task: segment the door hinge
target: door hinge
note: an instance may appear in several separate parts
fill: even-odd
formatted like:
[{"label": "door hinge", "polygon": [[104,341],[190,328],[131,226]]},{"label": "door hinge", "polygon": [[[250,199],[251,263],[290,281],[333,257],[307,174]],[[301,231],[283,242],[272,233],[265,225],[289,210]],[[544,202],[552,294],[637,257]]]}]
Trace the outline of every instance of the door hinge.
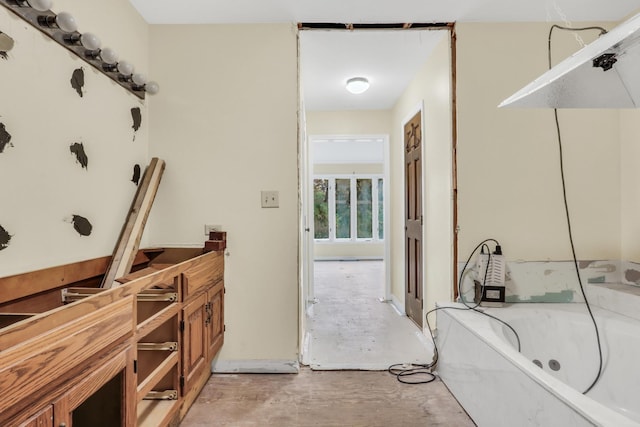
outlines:
[{"label": "door hinge", "polygon": [[180,376],[180,379],[179,380],[181,389],[183,389],[185,385],[185,380],[184,376]]},{"label": "door hinge", "polygon": [[179,323],[179,328],[180,332],[184,332],[185,328],[185,323],[182,319]]},{"label": "door hinge", "polygon": [[212,304],[211,302],[207,302],[204,307],[206,314],[205,325],[209,325],[211,322],[212,317],[213,315],[212,308]]},{"label": "door hinge", "polygon": [[226,332],[226,325],[227,324],[223,325],[223,332]]},{"label": "door hinge", "polygon": [[133,372],[137,374],[137,359],[134,359],[133,364]]}]

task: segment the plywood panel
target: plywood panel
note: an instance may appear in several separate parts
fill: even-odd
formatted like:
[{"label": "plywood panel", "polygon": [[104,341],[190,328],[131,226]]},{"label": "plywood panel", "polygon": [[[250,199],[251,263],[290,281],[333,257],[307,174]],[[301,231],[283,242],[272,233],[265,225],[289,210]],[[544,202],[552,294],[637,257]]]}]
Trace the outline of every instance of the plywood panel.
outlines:
[{"label": "plywood panel", "polygon": [[105,288],[110,288],[115,285],[119,285],[114,280],[129,273],[139,246],[147,219],[157,192],[165,166],[164,160],[153,158],[146,170],[133,202],[110,263],[101,286]]}]

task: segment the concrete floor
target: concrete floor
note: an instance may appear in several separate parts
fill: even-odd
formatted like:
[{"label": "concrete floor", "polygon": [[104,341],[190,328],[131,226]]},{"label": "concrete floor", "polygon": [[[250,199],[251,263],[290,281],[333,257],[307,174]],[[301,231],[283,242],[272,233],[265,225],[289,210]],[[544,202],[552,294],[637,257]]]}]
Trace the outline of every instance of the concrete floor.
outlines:
[{"label": "concrete floor", "polygon": [[407,317],[399,315],[389,304],[379,302],[382,291],[383,266],[381,262],[316,262],[316,303],[310,321],[310,356],[316,369],[349,367],[358,371],[344,371],[313,370],[304,366],[298,374],[214,374],[209,381],[181,424],[182,427],[226,426],[241,427],[294,427],[317,426],[399,427],[428,426],[466,427],[475,425],[439,379],[429,384],[409,385],[398,382],[394,376],[385,371],[368,371],[359,369],[386,369],[390,364],[417,361],[424,364],[431,360],[431,344]]},{"label": "concrete floor", "polygon": [[328,370],[343,369],[386,370],[391,364],[402,363],[412,363],[425,364],[431,362],[433,355],[433,344],[407,316],[401,314],[389,303],[379,301],[384,295],[384,265],[382,261],[322,261],[315,263],[314,269],[316,302],[308,318],[307,336],[303,361],[315,370],[324,369]]}]

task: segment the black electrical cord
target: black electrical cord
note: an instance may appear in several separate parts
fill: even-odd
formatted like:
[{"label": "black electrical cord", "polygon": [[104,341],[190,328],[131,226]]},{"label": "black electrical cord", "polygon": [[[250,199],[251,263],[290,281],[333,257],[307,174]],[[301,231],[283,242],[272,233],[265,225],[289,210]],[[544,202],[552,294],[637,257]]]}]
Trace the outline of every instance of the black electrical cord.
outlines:
[{"label": "black electrical cord", "polygon": [[[451,308],[453,309],[472,310],[491,318],[501,323],[509,328],[513,332],[517,342],[518,352],[521,352],[521,344],[519,336],[513,327],[506,322],[498,318],[483,311],[478,310],[477,307],[480,306],[480,300],[473,306],[468,305],[463,296],[462,289],[462,283],[465,271],[471,259],[477,250],[485,247],[488,249],[487,242],[494,242],[498,248],[500,245],[498,241],[494,239],[485,239],[476,246],[467,259],[460,274],[460,277],[458,283],[458,292],[460,301],[464,304],[466,308]],[[481,296],[484,292],[484,288],[489,265],[490,263],[491,252],[488,250],[489,258],[488,259],[486,268],[481,287]],[[427,315],[432,312],[441,308],[437,308],[428,312]],[[445,309],[450,307],[441,307]],[[434,341],[434,347],[435,345],[435,339]]]},{"label": "black electrical cord", "polygon": [[[434,355],[430,364],[395,364],[388,367],[388,372],[396,376],[399,381],[406,384],[423,384],[432,382],[437,378],[431,371],[436,367],[439,355],[437,347],[429,321],[428,315],[438,310],[471,310],[484,315],[497,321],[508,327],[514,334],[517,340],[518,352],[522,350],[519,336],[513,327],[503,320],[477,309],[479,302],[472,306],[467,303],[462,295],[462,282],[466,268],[476,251],[481,248],[488,248],[487,243],[492,242],[499,246],[499,242],[494,239],[486,239],[477,245],[468,258],[461,272],[458,284],[458,293],[461,301],[466,307],[437,307],[425,313],[425,319],[434,347]],[[582,394],[588,393],[601,378],[603,363],[602,348],[598,326],[588,301],[580,275],[572,232],[570,217],[567,198],[563,159],[563,151],[561,134],[557,109],[554,109],[554,114],[559,148],[560,168],[564,203],[569,237],[574,265],[580,289],[593,324],[597,341],[599,357],[599,365],[598,372],[593,382]],[[551,49],[551,37],[554,29],[573,31],[600,30],[601,34],[608,32],[603,27],[595,26],[577,28],[565,27],[555,24],[550,27],[548,39],[548,56],[549,68],[552,68]],[[488,251],[489,255],[480,293],[484,291],[485,282],[492,253]],[[426,379],[414,380],[404,379],[417,375],[426,376]]]},{"label": "black electrical cord", "polygon": [[[570,216],[567,198],[563,157],[563,149],[561,133],[557,108],[554,108],[554,115],[558,142],[559,152],[560,169],[564,204],[566,216],[569,239],[573,258],[573,262],[579,285],[583,298],[594,327],[597,343],[599,358],[599,365],[597,374],[591,385],[581,394],[587,394],[595,385],[599,380],[602,374],[603,362],[602,348],[599,330],[589,302],[581,279],[573,238]],[[549,32],[548,39],[548,65],[550,70],[552,68],[551,47],[553,30],[557,28],[562,30],[573,31],[600,30],[600,36],[608,31],[601,27],[595,26],[579,28],[573,28],[556,25],[552,25]]]},{"label": "black electrical cord", "polygon": [[[434,348],[434,355],[431,362],[427,364],[396,364],[389,366],[388,372],[395,376],[399,382],[406,384],[424,384],[432,382],[436,379],[436,375],[432,372],[438,362],[439,355],[437,346],[428,317],[430,314],[439,310],[453,310],[474,311],[493,319],[508,327],[515,335],[517,341],[518,353],[522,350],[519,336],[513,327],[504,321],[494,316],[477,309],[481,302],[477,302],[474,306],[469,306],[462,296],[462,283],[465,271],[471,259],[478,249],[483,248],[487,248],[489,256],[482,284],[482,291],[484,287],[488,270],[491,253],[487,244],[489,242],[494,242],[498,248],[500,245],[498,241],[494,239],[486,239],[475,247],[466,261],[460,274],[460,278],[458,282],[458,290],[459,298],[466,307],[437,307],[428,311],[425,315],[427,326]],[[408,379],[419,375],[419,379]]]},{"label": "black electrical cord", "polygon": [[[435,381],[437,377],[434,373],[430,372],[432,368],[431,364],[415,364],[396,364],[392,365],[388,368],[388,372],[393,375],[395,375],[398,381],[404,384],[410,384],[414,385],[421,384],[426,384]],[[416,376],[420,379],[415,379]]]}]

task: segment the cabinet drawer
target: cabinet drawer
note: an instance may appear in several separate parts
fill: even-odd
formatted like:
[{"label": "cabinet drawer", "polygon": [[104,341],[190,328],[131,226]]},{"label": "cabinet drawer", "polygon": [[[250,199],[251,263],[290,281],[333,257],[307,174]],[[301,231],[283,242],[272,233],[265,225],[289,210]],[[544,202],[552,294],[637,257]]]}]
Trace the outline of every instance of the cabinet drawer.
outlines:
[{"label": "cabinet drawer", "polygon": [[[59,327],[0,352],[0,414],[0,418],[10,409],[16,408],[40,393],[46,387],[115,343],[122,341],[132,334],[133,326],[134,297],[130,295],[79,318],[69,319]],[[34,321],[46,322],[52,318],[51,323],[56,324],[56,317],[66,318],[65,310],[59,310],[48,316],[36,317]],[[83,304],[92,305],[98,300],[94,297]]]},{"label": "cabinet drawer", "polygon": [[222,252],[211,252],[209,256],[185,270],[182,274],[183,300],[187,300],[192,295],[205,288],[222,280],[224,272],[224,257]]}]

